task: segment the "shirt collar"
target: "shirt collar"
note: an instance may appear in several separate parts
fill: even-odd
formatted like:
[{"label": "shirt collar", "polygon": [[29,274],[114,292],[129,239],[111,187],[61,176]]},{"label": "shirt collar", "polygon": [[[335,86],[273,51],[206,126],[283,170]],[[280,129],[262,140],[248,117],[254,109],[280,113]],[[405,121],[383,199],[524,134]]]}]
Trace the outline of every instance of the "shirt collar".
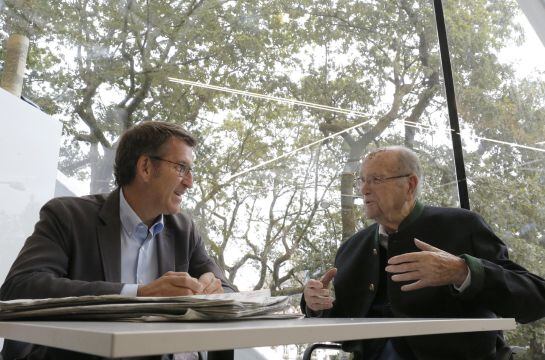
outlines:
[{"label": "shirt collar", "polygon": [[383,225],[379,224],[378,231],[377,239],[379,244],[386,249],[388,248],[388,235]]},{"label": "shirt collar", "polygon": [[379,224],[378,231],[379,231],[379,235],[381,236],[385,236],[387,237],[388,235],[383,225],[381,224]]},{"label": "shirt collar", "polygon": [[[135,232],[139,227],[143,227],[148,231],[147,227],[142,221],[125,199],[124,194],[122,189],[120,189],[120,202],[119,206],[120,212],[120,219],[123,229],[129,237],[132,237]],[[162,213],[154,223],[149,229],[153,237],[154,236],[162,231],[164,227],[164,221]]]}]

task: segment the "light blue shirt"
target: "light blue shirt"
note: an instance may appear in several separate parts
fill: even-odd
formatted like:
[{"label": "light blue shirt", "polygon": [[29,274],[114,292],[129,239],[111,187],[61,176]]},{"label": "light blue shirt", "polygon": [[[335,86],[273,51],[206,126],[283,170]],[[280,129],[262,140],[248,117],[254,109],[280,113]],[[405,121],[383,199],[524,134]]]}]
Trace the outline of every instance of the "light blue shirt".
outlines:
[{"label": "light blue shirt", "polygon": [[130,296],[137,296],[138,285],[147,284],[158,278],[159,274],[157,250],[157,236],[164,228],[163,216],[162,214],[149,229],[142,221],[127,202],[121,188],[120,195],[121,246],[121,282],[125,284],[121,291],[121,295]]}]

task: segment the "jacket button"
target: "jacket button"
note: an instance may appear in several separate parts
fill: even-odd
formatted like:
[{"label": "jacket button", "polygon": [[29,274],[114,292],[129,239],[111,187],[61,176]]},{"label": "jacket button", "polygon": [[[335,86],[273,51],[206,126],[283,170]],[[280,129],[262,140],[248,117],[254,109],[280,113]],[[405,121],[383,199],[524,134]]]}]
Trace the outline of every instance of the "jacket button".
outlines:
[{"label": "jacket button", "polygon": [[378,255],[378,252],[376,248],[374,248],[373,251],[373,255],[376,255],[374,256]]},{"label": "jacket button", "polygon": [[372,282],[369,286],[369,290],[372,291],[376,290],[375,289],[375,287],[373,283]]}]

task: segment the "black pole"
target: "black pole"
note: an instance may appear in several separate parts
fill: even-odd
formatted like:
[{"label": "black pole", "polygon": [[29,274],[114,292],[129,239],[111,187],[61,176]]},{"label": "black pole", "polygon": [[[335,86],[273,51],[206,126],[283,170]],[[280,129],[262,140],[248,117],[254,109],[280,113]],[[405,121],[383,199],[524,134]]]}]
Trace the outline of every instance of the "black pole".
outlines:
[{"label": "black pole", "polygon": [[434,6],[438,36],[440,48],[441,59],[445,85],[446,96],[451,130],[451,134],[455,164],[460,206],[461,208],[470,209],[469,197],[468,192],[463,155],[460,132],[455,93],[448,43],[446,28],[442,4],[442,0],[434,0]]}]

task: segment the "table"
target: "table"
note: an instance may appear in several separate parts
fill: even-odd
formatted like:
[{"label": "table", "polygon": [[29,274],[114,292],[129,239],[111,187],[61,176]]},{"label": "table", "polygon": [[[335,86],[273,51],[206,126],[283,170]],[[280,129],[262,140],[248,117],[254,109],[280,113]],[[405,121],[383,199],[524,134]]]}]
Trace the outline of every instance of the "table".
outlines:
[{"label": "table", "polygon": [[228,321],[222,322],[162,323],[92,322],[84,321],[22,321],[0,322],[0,337],[107,357],[120,357],[207,350],[214,350],[268,346],[326,341],[333,341],[447,333],[499,330],[511,330],[517,326],[513,318],[497,319],[387,319],[365,318],[304,318],[306,319]]}]

